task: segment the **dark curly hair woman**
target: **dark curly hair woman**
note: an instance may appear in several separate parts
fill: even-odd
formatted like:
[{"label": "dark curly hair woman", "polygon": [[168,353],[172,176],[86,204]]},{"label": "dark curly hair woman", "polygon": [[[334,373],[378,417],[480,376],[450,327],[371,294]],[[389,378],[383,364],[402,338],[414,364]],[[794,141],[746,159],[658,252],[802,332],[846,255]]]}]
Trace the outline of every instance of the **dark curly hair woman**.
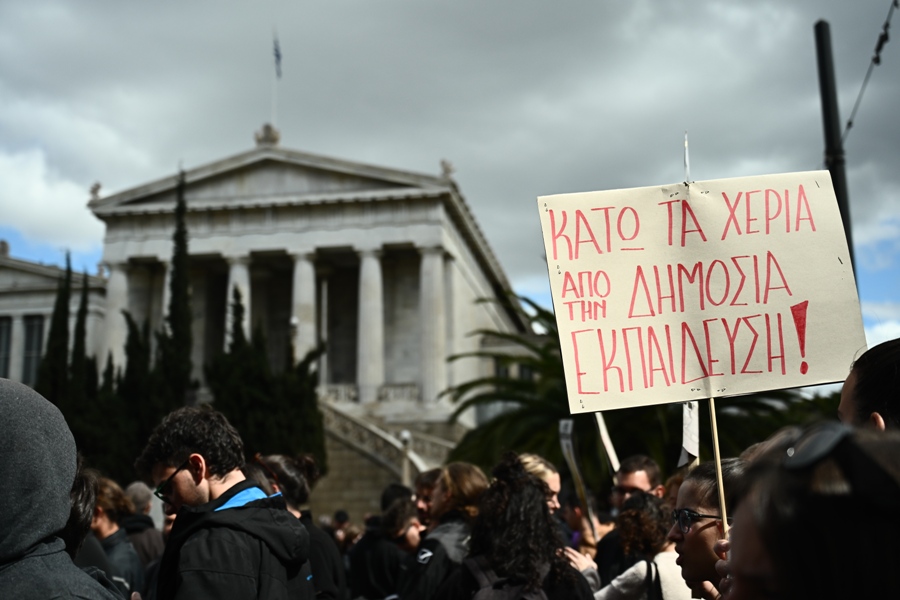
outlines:
[{"label": "dark curly hair woman", "polygon": [[494,481],[481,497],[478,515],[473,525],[469,556],[440,589],[434,600],[470,599],[481,587],[479,576],[484,575],[496,581],[505,580],[504,586],[520,588],[520,593],[525,594],[542,589],[549,599],[592,599],[591,591],[584,577],[568,564],[548,504],[551,493],[546,483],[525,471],[522,464],[514,454],[509,454],[493,470]]}]

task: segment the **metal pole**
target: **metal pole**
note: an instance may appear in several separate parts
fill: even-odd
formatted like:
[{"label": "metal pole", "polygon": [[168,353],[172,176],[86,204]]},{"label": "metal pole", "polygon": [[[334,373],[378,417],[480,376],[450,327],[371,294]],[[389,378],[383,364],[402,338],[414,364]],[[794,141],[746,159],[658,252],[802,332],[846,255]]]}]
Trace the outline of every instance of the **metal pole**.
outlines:
[{"label": "metal pole", "polygon": [[815,33],[818,69],[825,142],[825,164],[830,172],[843,224],[853,270],[856,275],[847,183],[845,168],[845,159],[841,136],[840,122],[829,23],[820,19],[814,26]]}]

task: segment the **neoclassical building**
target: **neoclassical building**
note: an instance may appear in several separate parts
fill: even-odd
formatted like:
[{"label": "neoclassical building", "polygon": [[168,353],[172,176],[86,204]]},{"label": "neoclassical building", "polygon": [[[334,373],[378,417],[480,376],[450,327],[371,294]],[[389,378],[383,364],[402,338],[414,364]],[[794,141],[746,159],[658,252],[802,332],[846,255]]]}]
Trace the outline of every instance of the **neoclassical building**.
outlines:
[{"label": "neoclassical building", "polygon": [[[494,366],[474,358],[447,362],[450,356],[479,350],[483,341],[476,330],[525,331],[523,316],[505,297],[510,284],[447,168],[439,177],[340,160],[282,148],[276,130],[265,125],[251,150],[185,171],[194,336],[193,360],[196,379],[203,380],[203,368],[228,342],[232,290],[239,289],[245,309],[244,333],[263,332],[273,366],[284,366],[289,346],[298,359],[322,340],[327,347],[320,365],[321,397],[329,411],[325,418],[353,418],[395,434],[402,428],[411,431],[426,464],[430,463],[425,443],[456,437],[445,421],[453,408],[441,393],[450,386],[492,373]],[[106,224],[103,259],[108,268],[104,349],[121,365],[126,332],[122,309],[158,328],[166,309],[177,180],[175,172],[169,177],[89,201],[89,209]],[[331,421],[332,433],[346,426]],[[472,414],[462,421],[473,425]]]},{"label": "neoclassical building", "polygon": [[[351,511],[376,510],[380,487],[404,474],[438,465],[464,427],[474,425],[475,414],[464,415],[461,425],[448,425],[447,418],[454,408],[442,394],[448,387],[493,373],[494,365],[476,357],[448,362],[450,356],[479,350],[487,340],[477,330],[525,331],[525,318],[507,296],[510,284],[445,164],[442,175],[435,176],[351,162],[282,148],[275,129],[264,126],[251,150],[185,170],[195,377],[204,384],[203,366],[228,345],[232,291],[238,289],[245,309],[243,327],[247,335],[263,333],[274,368],[285,368],[290,347],[297,359],[324,340],[326,350],[319,365],[321,405],[325,414],[332,473],[316,490],[322,508],[341,506]],[[87,207],[106,225],[103,254],[108,279],[92,281],[104,294],[94,308],[96,335],[88,347],[122,367],[127,330],[123,310],[158,331],[166,314],[178,174],[102,197],[96,185]],[[0,278],[0,339],[2,343],[6,291]]]},{"label": "neoclassical building", "polygon": [[[45,348],[59,282],[65,274],[64,270],[57,267],[13,258],[10,254],[11,249],[5,240],[0,240],[0,377],[22,382],[32,386],[36,383],[39,364]],[[105,298],[105,280],[100,277],[87,275],[88,297],[86,328],[86,344],[89,354],[96,354],[104,332]],[[72,291],[70,302],[70,332],[74,330],[80,299],[80,293],[85,275],[73,272]]]}]

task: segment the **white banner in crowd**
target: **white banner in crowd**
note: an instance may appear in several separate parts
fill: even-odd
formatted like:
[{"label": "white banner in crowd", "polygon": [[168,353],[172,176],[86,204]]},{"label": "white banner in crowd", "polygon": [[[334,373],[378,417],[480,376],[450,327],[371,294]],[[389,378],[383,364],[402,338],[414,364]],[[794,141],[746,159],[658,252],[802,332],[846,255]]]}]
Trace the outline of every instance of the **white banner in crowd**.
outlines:
[{"label": "white banner in crowd", "polygon": [[849,254],[829,172],[816,171],[630,189],[547,196],[538,199],[553,299],[560,335],[571,413],[578,413],[723,396],[841,381],[846,377],[853,360],[866,346]]}]

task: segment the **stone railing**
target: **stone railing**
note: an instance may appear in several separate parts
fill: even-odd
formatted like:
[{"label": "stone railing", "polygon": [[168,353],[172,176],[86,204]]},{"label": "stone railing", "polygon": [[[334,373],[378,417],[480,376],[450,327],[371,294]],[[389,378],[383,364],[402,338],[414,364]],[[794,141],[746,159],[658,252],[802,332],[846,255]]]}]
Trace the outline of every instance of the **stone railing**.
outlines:
[{"label": "stone railing", "polygon": [[406,384],[385,384],[380,387],[378,395],[378,402],[419,402],[420,398],[420,393],[419,386],[413,382]]},{"label": "stone railing", "polygon": [[446,463],[449,452],[455,447],[454,443],[444,439],[415,431],[411,431],[411,450],[421,457],[426,462],[433,467],[439,466]]},{"label": "stone railing", "polygon": [[404,478],[404,463],[406,459],[411,469],[411,477],[430,468],[429,464],[411,448],[405,448],[400,439],[373,425],[350,415],[339,408],[327,402],[320,402],[319,407],[323,414],[324,425],[326,432],[388,469],[402,479]]},{"label": "stone railing", "polygon": [[356,403],[358,400],[358,390],[356,384],[324,384],[317,387],[317,394],[321,404],[347,403]]}]

